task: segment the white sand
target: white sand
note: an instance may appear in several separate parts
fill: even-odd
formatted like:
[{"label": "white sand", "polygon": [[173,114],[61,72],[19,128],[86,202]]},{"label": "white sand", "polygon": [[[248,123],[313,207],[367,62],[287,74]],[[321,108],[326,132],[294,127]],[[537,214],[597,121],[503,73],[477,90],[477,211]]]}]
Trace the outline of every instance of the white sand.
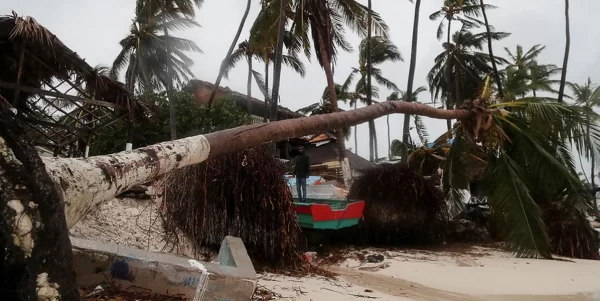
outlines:
[{"label": "white sand", "polygon": [[[561,301],[566,300],[583,301],[600,300],[600,261],[570,260],[572,262],[514,258],[511,254],[495,249],[474,248],[457,252],[397,251],[368,249],[368,252],[386,255],[387,267],[370,271],[355,258],[330,268],[341,275],[335,281],[316,277],[293,278],[277,275],[262,275],[259,284],[280,294],[284,300],[313,301],[381,300],[414,301]],[[185,240],[175,249],[166,244],[162,221],[158,214],[160,199],[156,198],[152,201],[127,199],[116,199],[105,203],[70,230],[73,236],[134,247],[159,252],[171,252],[188,257],[204,259],[202,255],[196,253]]]}]

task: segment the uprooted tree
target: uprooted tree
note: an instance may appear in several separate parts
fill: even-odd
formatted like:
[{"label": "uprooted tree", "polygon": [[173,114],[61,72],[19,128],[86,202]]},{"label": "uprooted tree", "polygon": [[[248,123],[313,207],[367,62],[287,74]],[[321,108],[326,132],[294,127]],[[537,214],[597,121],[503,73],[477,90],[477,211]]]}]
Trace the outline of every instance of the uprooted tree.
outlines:
[{"label": "uprooted tree", "polygon": [[[459,199],[459,190],[468,185],[463,162],[468,152],[460,140],[476,142],[485,147],[494,168],[490,170],[492,178],[499,181],[509,173],[512,186],[517,184],[518,193],[510,193],[506,185],[494,191],[497,208],[511,210],[505,203],[512,202],[524,210],[522,215],[507,216],[512,223],[526,227],[532,231],[511,232],[507,226],[507,238],[520,247],[521,254],[550,257],[551,251],[544,225],[524,183],[531,181],[532,177],[524,177],[522,169],[513,160],[522,151],[528,151],[525,164],[529,173],[539,170],[557,176],[552,186],[565,186],[552,198],[557,198],[566,191],[567,195],[561,206],[576,210],[584,210],[590,206],[587,202],[579,202],[578,186],[571,177],[571,169],[559,167],[569,156],[564,141],[581,139],[577,132],[593,114],[562,104],[534,102],[490,103],[489,90],[487,96],[466,104],[463,110],[440,110],[422,104],[394,101],[377,104],[356,110],[246,126],[157,144],[126,152],[84,159],[66,158],[40,158],[35,149],[22,138],[20,123],[6,106],[0,108],[0,206],[2,247],[2,289],[11,294],[8,299],[37,300],[38,294],[60,296],[62,300],[77,300],[72,267],[68,230],[96,205],[111,199],[137,185],[153,180],[170,171],[201,162],[219,155],[324,130],[341,128],[365,122],[392,113],[412,114],[441,119],[457,119],[461,121],[456,130],[458,139],[447,154],[444,164],[444,188],[451,198]],[[576,143],[580,150],[598,150],[599,142]],[[513,143],[507,135],[509,128],[519,143]],[[542,139],[551,138],[552,145],[540,144]],[[554,145],[559,150],[549,153],[548,148]],[[550,167],[544,168],[544,163],[551,163]],[[517,149],[524,144],[528,149]],[[513,211],[499,211],[506,214]]]}]

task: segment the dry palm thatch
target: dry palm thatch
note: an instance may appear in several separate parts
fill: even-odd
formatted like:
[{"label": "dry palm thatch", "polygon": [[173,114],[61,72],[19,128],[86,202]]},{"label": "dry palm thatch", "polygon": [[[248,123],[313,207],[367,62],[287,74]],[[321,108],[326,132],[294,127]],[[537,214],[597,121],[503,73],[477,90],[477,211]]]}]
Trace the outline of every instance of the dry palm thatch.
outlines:
[{"label": "dry palm thatch", "polygon": [[[52,84],[53,80],[71,80],[75,75],[75,84],[86,84],[86,89],[95,99],[121,105],[127,109],[131,119],[136,120],[147,120],[148,109],[144,104],[136,100],[123,84],[105,75],[99,73],[91,66],[65,45],[51,32],[31,17],[23,18],[14,13],[0,17],[0,63],[3,67],[0,71],[0,81],[11,83],[18,81],[21,85],[39,89],[45,84]],[[5,98],[12,101],[14,97],[14,90],[2,87],[0,92]],[[23,109],[24,101],[33,93],[21,92],[16,107]]]},{"label": "dry palm thatch", "polygon": [[[366,207],[358,230],[361,243],[391,245],[408,244],[432,244],[444,242],[447,234],[448,212],[447,206],[442,193],[434,184],[420,176],[406,165],[384,163],[363,171],[362,175],[353,183],[348,196],[351,199],[366,200]],[[356,237],[356,230],[352,229],[355,237]]]},{"label": "dry palm thatch", "polygon": [[179,229],[194,242],[198,248],[208,248],[217,252],[225,235],[233,235],[242,239],[254,264],[259,268],[263,266],[273,268],[300,268],[301,258],[297,252],[300,236],[300,232],[291,194],[283,176],[285,172],[284,166],[274,157],[271,150],[265,146],[220,156],[198,165],[188,167],[169,175],[166,184],[167,189],[165,197],[167,231],[173,233]]}]

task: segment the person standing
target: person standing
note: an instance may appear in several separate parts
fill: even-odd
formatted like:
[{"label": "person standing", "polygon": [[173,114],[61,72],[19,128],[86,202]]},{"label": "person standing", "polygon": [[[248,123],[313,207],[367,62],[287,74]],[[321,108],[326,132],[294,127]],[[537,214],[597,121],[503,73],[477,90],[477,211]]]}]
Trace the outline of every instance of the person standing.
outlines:
[{"label": "person standing", "polygon": [[307,179],[310,175],[310,159],[309,155],[305,151],[304,146],[300,145],[298,148],[299,155],[296,160],[294,170],[294,174],[296,177],[296,182],[298,198],[299,202],[305,202],[307,193],[306,184]]}]

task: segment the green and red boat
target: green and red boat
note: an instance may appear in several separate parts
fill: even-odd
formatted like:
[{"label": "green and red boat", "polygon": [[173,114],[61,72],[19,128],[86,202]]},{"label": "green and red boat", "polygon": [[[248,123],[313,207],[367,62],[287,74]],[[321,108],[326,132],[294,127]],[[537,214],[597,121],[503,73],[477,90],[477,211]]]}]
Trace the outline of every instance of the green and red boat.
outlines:
[{"label": "green and red boat", "polygon": [[334,230],[357,225],[362,216],[365,206],[365,201],[350,201],[346,200],[346,192],[342,189],[327,183],[320,177],[309,177],[307,180],[307,200],[304,202],[299,202],[297,197],[295,176],[286,175],[286,179],[294,197],[294,203],[297,214],[300,227],[305,228],[324,230]]}]

